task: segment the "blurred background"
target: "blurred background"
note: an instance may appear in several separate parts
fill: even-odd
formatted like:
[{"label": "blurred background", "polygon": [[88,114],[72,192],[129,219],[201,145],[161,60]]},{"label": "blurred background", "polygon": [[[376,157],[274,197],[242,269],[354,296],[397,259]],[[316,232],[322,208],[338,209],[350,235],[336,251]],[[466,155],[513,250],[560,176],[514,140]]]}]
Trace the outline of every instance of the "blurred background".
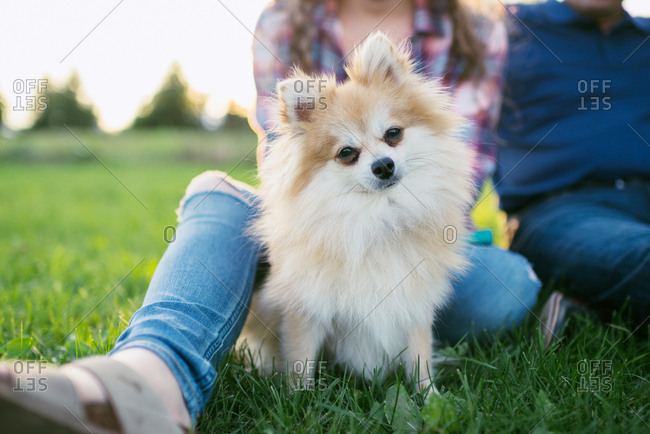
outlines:
[{"label": "blurred background", "polygon": [[[150,112],[152,99],[163,87],[180,94],[168,98],[179,98],[182,90],[189,96],[187,125],[212,130],[219,128],[227,111],[241,115],[254,104],[255,94],[252,72],[251,43],[256,21],[268,0],[250,0],[244,3],[232,1],[196,1],[186,4],[165,0],[156,2],[152,0],[103,2],[29,0],[20,2],[4,2],[0,7],[0,55],[3,60],[0,69],[0,94],[3,100],[2,121],[5,129],[18,130],[32,126],[43,127],[55,125],[62,117],[50,112],[39,124],[40,107],[28,107],[27,97],[45,93],[50,110],[74,109],[65,99],[59,100],[58,92],[70,90],[81,104],[89,108],[97,127],[106,132],[115,132],[132,127],[136,118]],[[625,0],[625,7],[631,12],[650,16],[650,2],[642,0]],[[146,121],[135,126],[153,126]],[[168,103],[181,103],[179,99]]]}]

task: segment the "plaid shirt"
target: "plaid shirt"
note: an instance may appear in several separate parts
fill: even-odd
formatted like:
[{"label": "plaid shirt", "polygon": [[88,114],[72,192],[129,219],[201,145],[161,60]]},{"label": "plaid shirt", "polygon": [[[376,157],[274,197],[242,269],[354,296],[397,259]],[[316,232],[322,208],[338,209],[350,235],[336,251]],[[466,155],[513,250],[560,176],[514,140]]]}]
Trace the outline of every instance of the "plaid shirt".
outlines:
[{"label": "plaid shirt", "polygon": [[[415,0],[414,33],[411,37],[412,53],[418,71],[432,78],[442,79],[444,84],[453,92],[453,108],[471,121],[470,129],[466,133],[466,138],[476,152],[475,169],[475,182],[479,188],[487,176],[491,175],[495,167],[495,149],[491,132],[497,123],[501,100],[502,73],[507,53],[507,36],[504,24],[484,20],[477,23],[476,31],[487,48],[485,61],[486,75],[481,79],[462,82],[458,80],[463,68],[462,62],[450,55],[453,32],[451,19],[448,14],[434,15],[430,13],[427,0]],[[290,75],[292,64],[289,47],[292,33],[289,6],[286,1],[278,0],[267,6],[261,15],[256,28],[253,47],[254,73],[257,91],[256,122],[268,134],[278,122],[278,115],[274,105],[276,82]],[[315,70],[322,73],[334,74],[340,83],[347,78],[341,60],[345,57],[340,47],[342,26],[337,14],[337,0],[326,0],[316,7],[311,21],[318,29],[316,40],[312,46],[312,54]]]}]

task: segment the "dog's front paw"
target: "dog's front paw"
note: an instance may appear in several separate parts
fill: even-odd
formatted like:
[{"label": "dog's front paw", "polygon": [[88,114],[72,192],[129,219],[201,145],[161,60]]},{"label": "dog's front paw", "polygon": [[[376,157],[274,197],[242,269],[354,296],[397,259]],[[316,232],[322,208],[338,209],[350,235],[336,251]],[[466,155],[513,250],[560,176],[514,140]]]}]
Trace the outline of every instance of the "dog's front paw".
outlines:
[{"label": "dog's front paw", "polygon": [[301,361],[299,360],[294,362],[289,366],[287,366],[286,372],[286,381],[292,392],[299,390],[314,390],[316,387],[316,371],[320,369],[320,362],[312,360]]},{"label": "dog's front paw", "polygon": [[440,396],[440,392],[432,381],[428,380],[418,384],[418,390],[422,395],[424,399],[425,404],[429,402],[432,396]]},{"label": "dog's front paw", "polygon": [[429,400],[432,395],[438,395],[440,394],[434,383],[429,376],[424,378],[420,378],[417,384],[417,391],[425,398],[425,402]]}]

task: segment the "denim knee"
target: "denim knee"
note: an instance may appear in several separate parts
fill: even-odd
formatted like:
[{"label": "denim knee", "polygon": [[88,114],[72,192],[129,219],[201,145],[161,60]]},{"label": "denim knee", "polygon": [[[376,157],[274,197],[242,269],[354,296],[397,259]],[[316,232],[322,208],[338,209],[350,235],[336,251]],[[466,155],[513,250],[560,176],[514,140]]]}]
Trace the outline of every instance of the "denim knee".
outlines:
[{"label": "denim knee", "polygon": [[539,292],[541,288],[541,283],[527,259],[516,253],[495,248],[492,252],[475,256],[476,266],[482,269],[474,272],[483,277],[484,291],[490,295],[492,309],[482,311],[482,320],[487,330],[505,325],[507,329],[514,323],[520,322],[536,305]]},{"label": "denim knee", "polygon": [[[188,186],[176,212],[179,221],[181,223],[185,206],[190,198],[196,195],[201,194],[206,195],[215,192],[232,196],[249,206],[253,206],[256,199],[256,193],[254,188],[242,182],[234,180],[225,173],[217,170],[206,171],[198,175],[191,180]],[[199,200],[195,206],[196,208],[203,201]]]},{"label": "denim knee", "polygon": [[512,322],[517,323],[521,322],[527,314],[532,312],[537,303],[539,294],[542,284],[529,261],[524,256],[511,252],[511,258],[510,259],[512,266],[508,273],[501,276],[502,281],[500,283],[513,298],[511,301],[511,322],[507,327],[511,326]]},{"label": "denim knee", "polygon": [[452,342],[458,341],[463,335],[484,332],[493,333],[501,329],[507,329],[523,320],[536,304],[541,285],[529,262],[521,255],[492,246],[468,246],[467,253],[470,268],[454,282],[454,291],[452,299],[448,307],[442,311],[438,325],[439,336]]}]

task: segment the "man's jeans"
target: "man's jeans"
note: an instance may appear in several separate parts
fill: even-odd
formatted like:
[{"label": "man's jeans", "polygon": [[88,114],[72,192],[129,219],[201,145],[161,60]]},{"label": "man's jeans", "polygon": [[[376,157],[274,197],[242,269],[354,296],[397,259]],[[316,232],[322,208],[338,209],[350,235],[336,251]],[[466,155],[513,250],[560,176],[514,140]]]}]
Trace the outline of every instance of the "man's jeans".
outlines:
[{"label": "man's jeans", "polygon": [[[224,355],[237,339],[247,314],[261,248],[246,235],[245,228],[255,213],[255,194],[233,187],[228,179],[223,183],[218,172],[205,172],[192,182],[206,186],[202,191],[189,191],[181,203],[181,222],[178,227],[175,241],[169,245],[154,274],[141,309],[136,312],[112,352],[134,347],[143,347],[155,352],[169,365],[178,380],[193,422],[207,404],[217,375],[216,369]],[[514,323],[519,323],[536,303],[540,284],[527,261],[519,255],[493,247],[470,246],[468,250],[471,266],[467,273],[456,280],[454,298],[434,326],[440,338],[454,342],[473,331],[494,333],[501,328],[507,329]]]},{"label": "man's jeans", "polygon": [[511,246],[512,250],[520,252],[530,260],[535,270],[545,284],[549,284],[601,311],[619,309],[626,301],[634,320],[639,324],[647,320],[650,313],[650,181],[625,183],[618,180],[618,187],[589,187],[557,194],[526,208],[519,216],[520,224]]}]

